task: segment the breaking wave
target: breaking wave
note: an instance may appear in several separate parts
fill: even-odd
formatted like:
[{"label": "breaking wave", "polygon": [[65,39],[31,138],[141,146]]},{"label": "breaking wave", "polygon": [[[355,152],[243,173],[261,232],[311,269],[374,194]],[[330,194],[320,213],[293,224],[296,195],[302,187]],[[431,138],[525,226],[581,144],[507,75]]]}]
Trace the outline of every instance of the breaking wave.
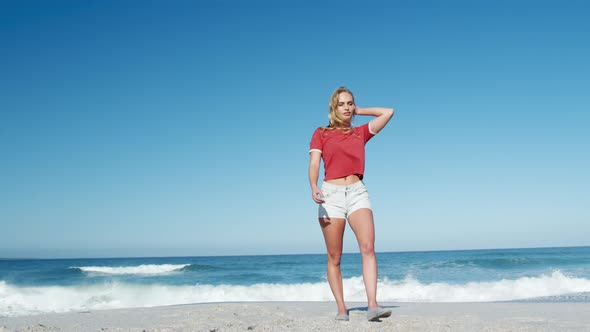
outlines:
[{"label": "breaking wave", "polygon": [[77,269],[83,272],[100,274],[113,275],[156,275],[167,274],[179,271],[192,264],[144,264],[137,266],[123,266],[119,267],[101,266],[94,266],[72,267],[70,269]]},{"label": "breaking wave", "polygon": [[[138,307],[147,307],[179,304],[236,301],[334,301],[327,282],[310,283],[276,284],[262,283],[250,285],[188,285],[136,284],[116,281],[90,285],[62,286],[15,286],[0,280],[0,316],[16,316],[43,313]],[[423,283],[410,276],[406,276],[403,280],[380,280],[378,287],[378,300],[382,302],[473,302],[510,301],[590,292],[590,279],[567,276],[558,270],[547,275],[514,279],[505,279],[489,282],[470,282],[462,284],[436,283]],[[125,273],[165,273],[182,269],[188,265],[157,265],[153,267],[145,266],[109,268],[104,272],[99,268],[100,273],[120,274]],[[344,293],[347,301],[367,301],[362,277],[344,278]],[[84,267],[80,270],[96,272],[93,267]]]}]

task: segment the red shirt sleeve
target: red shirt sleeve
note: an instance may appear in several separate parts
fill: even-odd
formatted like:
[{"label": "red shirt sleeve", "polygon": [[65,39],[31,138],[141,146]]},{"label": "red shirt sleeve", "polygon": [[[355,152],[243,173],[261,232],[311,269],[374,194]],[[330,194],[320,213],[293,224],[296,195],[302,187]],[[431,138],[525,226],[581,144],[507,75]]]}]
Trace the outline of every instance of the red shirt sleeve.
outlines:
[{"label": "red shirt sleeve", "polygon": [[372,134],[369,129],[369,123],[367,123],[359,127],[361,136],[362,137],[365,144],[373,137],[376,135],[374,134]]},{"label": "red shirt sleeve", "polygon": [[313,150],[318,151],[321,153],[323,150],[322,130],[321,128],[317,128],[314,132],[310,143],[310,151],[308,152],[315,151]]}]

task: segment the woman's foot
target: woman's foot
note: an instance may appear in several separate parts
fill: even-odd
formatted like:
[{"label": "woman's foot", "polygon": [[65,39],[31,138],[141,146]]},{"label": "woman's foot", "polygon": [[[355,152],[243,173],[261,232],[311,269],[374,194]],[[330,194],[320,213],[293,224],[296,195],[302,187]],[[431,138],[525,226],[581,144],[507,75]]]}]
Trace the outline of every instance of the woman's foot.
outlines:
[{"label": "woman's foot", "polygon": [[335,318],[335,320],[340,321],[349,321],[349,315],[347,314],[337,314]]},{"label": "woman's foot", "polygon": [[375,321],[380,319],[378,318],[385,318],[391,316],[392,312],[391,310],[380,307],[378,307],[374,309],[368,309],[367,312],[367,319],[370,321]]}]

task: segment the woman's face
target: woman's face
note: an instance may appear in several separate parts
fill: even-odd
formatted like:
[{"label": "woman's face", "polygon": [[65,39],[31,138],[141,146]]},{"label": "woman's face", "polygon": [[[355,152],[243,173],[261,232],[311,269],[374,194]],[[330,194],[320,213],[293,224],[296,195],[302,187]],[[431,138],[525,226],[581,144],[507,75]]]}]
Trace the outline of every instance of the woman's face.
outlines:
[{"label": "woman's face", "polygon": [[343,92],[338,95],[338,99],[337,110],[340,116],[347,121],[350,121],[354,113],[355,106],[354,103],[352,95],[346,92]]}]

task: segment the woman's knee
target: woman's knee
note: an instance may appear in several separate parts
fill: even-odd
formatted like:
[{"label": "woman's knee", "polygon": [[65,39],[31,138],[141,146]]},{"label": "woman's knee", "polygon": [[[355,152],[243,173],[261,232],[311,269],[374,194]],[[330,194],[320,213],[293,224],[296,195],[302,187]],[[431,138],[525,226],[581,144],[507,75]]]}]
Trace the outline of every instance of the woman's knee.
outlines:
[{"label": "woman's knee", "polygon": [[328,255],[328,262],[330,265],[334,265],[339,266],[341,261],[342,251],[329,251],[327,257]]},{"label": "woman's knee", "polygon": [[374,256],[375,254],[374,248],[374,244],[372,243],[363,243],[359,245],[359,248],[362,256]]}]

